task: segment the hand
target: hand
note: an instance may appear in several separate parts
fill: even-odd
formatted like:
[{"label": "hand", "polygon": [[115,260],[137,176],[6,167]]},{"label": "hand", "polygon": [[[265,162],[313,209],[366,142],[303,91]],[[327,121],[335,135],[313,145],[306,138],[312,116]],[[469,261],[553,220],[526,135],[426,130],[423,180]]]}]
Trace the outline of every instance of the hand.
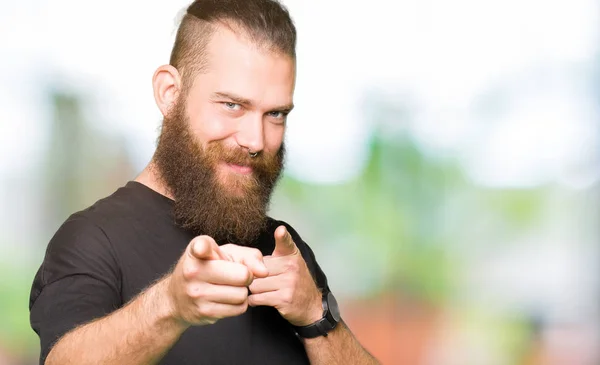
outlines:
[{"label": "hand", "polygon": [[322,304],[322,295],[315,282],[304,260],[292,238],[285,226],[279,226],[275,232],[275,248],[271,256],[264,257],[264,262],[269,272],[269,277],[255,279],[249,287],[252,294],[247,298],[250,306],[271,306],[276,308],[282,316],[292,324],[298,326],[302,326],[311,324],[322,318],[323,311]]},{"label": "hand", "polygon": [[168,278],[168,290],[175,316],[187,325],[199,325],[212,324],[222,318],[240,315],[247,310],[248,302],[248,287],[256,277],[264,277],[268,276],[268,271],[262,260],[262,255],[259,250],[230,244],[219,247],[215,241],[210,236],[198,236],[191,241],[175,268]]}]

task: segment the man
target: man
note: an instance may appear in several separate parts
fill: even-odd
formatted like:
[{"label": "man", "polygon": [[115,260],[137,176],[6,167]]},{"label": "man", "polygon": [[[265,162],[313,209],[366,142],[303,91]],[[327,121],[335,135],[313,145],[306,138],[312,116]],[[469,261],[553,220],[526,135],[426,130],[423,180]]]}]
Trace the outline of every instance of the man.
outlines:
[{"label": "man", "polygon": [[290,226],[266,216],[270,196],[283,168],[285,120],[291,110],[295,79],[295,28],[286,10],[274,0],[196,0],[187,10],[177,34],[169,65],[159,67],[153,77],[154,98],[165,119],[153,160],[137,178],[87,209],[72,215],[53,236],[42,265],[35,278],[30,299],[31,325],[41,338],[41,363],[58,364],[373,364],[378,362],[363,349],[340,319],[336,302],[310,248]]}]

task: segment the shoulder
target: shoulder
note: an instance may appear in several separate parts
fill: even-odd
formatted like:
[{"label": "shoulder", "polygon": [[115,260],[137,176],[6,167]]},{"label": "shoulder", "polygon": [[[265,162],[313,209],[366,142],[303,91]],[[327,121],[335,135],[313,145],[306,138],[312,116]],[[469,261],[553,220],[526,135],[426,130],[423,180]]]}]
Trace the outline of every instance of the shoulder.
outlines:
[{"label": "shoulder", "polygon": [[97,201],[89,207],[73,214],[60,226],[49,242],[41,271],[41,279],[46,284],[58,279],[65,275],[64,271],[67,270],[71,273],[82,270],[82,267],[96,269],[96,271],[117,270],[118,256],[115,249],[122,234],[138,226],[151,227],[158,219],[170,213],[169,204],[166,198],[162,199],[139,183],[129,182],[110,195]]},{"label": "shoulder", "polygon": [[116,266],[110,242],[104,231],[90,215],[83,212],[77,212],[69,217],[59,228],[49,242],[40,272],[42,283],[48,284],[68,275],[79,274],[88,271],[94,272],[96,267],[99,278],[103,275],[99,267],[112,267]]},{"label": "shoulder", "polygon": [[127,184],[119,188],[110,195],[98,200],[90,206],[70,216],[59,229],[58,234],[66,229],[68,232],[72,230],[94,233],[94,236],[104,235],[104,242],[116,241],[123,232],[137,226],[152,227],[155,221],[165,220],[170,213],[170,206],[167,198],[160,196],[138,183],[128,182]]},{"label": "shoulder", "polygon": [[99,200],[90,207],[72,214],[63,222],[51,238],[47,246],[43,260],[34,281],[34,287],[41,289],[46,286],[67,277],[78,275],[85,275],[104,281],[109,278],[117,276],[119,270],[111,242],[106,232],[108,218],[112,215],[113,219],[119,219],[119,213],[118,200],[115,193],[110,196]]},{"label": "shoulder", "polygon": [[108,222],[122,219],[141,209],[135,209],[143,200],[139,195],[138,188],[129,183],[118,189],[110,195],[98,200],[91,206],[74,214],[85,218],[99,227],[105,228]]},{"label": "shoulder", "polygon": [[43,260],[36,274],[33,282],[30,300],[31,306],[46,287],[54,284],[63,286],[74,281],[104,285],[115,295],[120,292],[121,279],[122,275],[121,271],[120,258],[115,248],[117,244],[117,233],[125,227],[129,229],[134,223],[152,211],[152,195],[134,184],[128,183],[110,195],[97,201],[89,207],[73,214],[64,221],[51,238],[47,246]]},{"label": "shoulder", "polygon": [[67,218],[60,226],[52,237],[48,244],[43,265],[46,266],[47,261],[62,261],[68,258],[70,262],[96,261],[95,258],[110,255],[112,250],[110,240],[107,234],[108,222],[121,219],[125,210],[118,196],[120,191],[118,191],[107,197],[99,200],[89,207],[83,210],[74,213]]}]

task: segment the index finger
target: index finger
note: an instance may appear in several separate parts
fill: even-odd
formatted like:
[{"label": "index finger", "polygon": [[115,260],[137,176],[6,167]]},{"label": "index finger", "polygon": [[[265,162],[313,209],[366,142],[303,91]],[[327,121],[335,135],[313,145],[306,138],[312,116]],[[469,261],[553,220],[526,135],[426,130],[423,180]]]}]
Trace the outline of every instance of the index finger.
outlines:
[{"label": "index finger", "polygon": [[230,257],[224,253],[222,251],[214,239],[210,236],[202,235],[203,236],[198,236],[193,239],[188,246],[187,254],[196,259],[209,260],[222,260],[231,261]]},{"label": "index finger", "polygon": [[271,256],[284,256],[293,255],[298,253],[298,249],[286,227],[282,225],[277,228],[274,233],[275,239],[275,248]]}]

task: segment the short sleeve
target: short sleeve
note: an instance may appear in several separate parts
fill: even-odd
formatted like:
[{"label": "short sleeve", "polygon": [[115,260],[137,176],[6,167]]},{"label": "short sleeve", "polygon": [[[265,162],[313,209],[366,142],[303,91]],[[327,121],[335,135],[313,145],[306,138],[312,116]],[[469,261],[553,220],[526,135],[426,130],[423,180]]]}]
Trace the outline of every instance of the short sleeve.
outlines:
[{"label": "short sleeve", "polygon": [[120,291],[120,273],[109,242],[104,232],[87,217],[80,215],[73,215],[61,226],[49,243],[44,260],[34,279],[30,297],[30,322],[33,329],[39,336],[41,345],[40,364],[44,363],[47,356],[55,342],[66,333],[77,326],[107,315],[122,305]]},{"label": "short sleeve", "polygon": [[308,244],[302,240],[300,236],[290,225],[285,222],[279,221],[279,224],[285,225],[291,235],[293,239],[300,251],[319,289],[323,291],[330,291],[328,284],[327,278],[325,274],[319,265],[317,261],[314,253]]}]

